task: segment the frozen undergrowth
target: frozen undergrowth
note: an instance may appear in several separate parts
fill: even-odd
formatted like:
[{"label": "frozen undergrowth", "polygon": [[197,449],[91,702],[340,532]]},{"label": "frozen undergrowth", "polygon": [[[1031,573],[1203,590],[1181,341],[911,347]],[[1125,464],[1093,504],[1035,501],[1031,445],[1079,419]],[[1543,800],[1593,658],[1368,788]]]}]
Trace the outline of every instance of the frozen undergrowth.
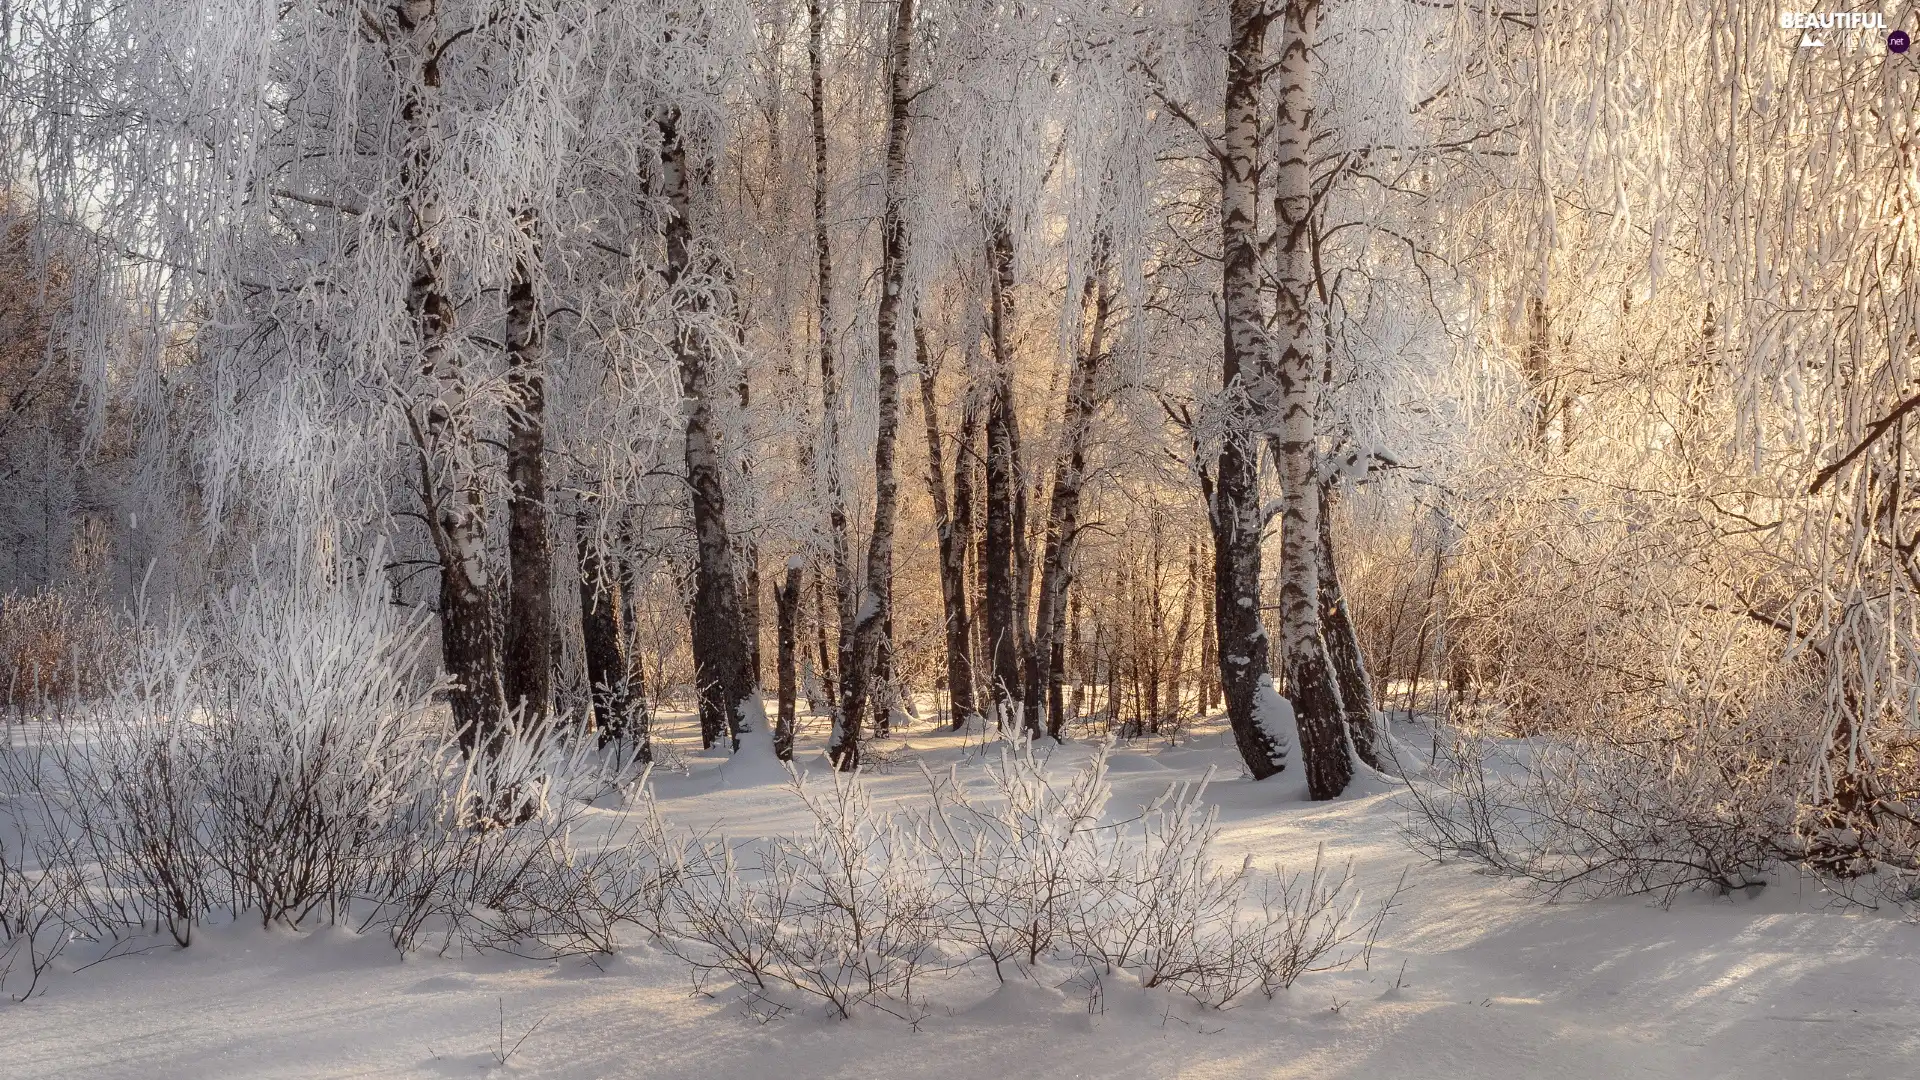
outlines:
[{"label": "frozen undergrowth", "polygon": [[[702,976],[640,928],[623,923],[610,955],[583,941],[532,959],[436,939],[399,957],[385,935],[325,927],[295,932],[250,921],[203,927],[186,950],[153,936],[124,943],[111,961],[89,943],[76,943],[29,1002],[1,1007],[0,1074],[11,1080],[232,1080],[533,1075],[554,1080],[639,1077],[760,1078],[1105,1076],[1536,1078],[1874,1076],[1918,1050],[1910,1020],[1920,1004],[1920,941],[1901,920],[1834,905],[1812,882],[1780,881],[1761,892],[1682,892],[1665,909],[1634,899],[1543,906],[1501,877],[1426,863],[1402,844],[1400,799],[1388,790],[1323,804],[1305,803],[1296,769],[1258,784],[1228,775],[1207,785],[1200,806],[1217,814],[1213,865],[1232,874],[1248,855],[1306,868],[1319,850],[1352,858],[1372,908],[1410,869],[1409,883],[1366,965],[1305,975],[1270,1001],[1256,991],[1216,1009],[1175,990],[1142,988],[1146,975],[1055,959],[1008,961],[1002,983],[984,960],[914,983],[912,1024],[884,1015],[885,997],[838,1021],[818,995],[777,984],[759,991],[711,968]],[[652,775],[650,800],[601,799],[580,811],[570,842],[578,860],[625,848],[605,842],[655,809],[670,840],[729,837],[743,886],[752,884],[767,843],[806,844],[816,816],[786,785],[734,786],[720,773],[725,753],[687,748],[688,771]],[[932,807],[919,763],[944,784],[950,776],[983,811],[998,814],[998,747],[984,755],[962,735],[914,728],[891,740],[896,769],[863,781],[872,821],[911,827]],[[1117,746],[1105,755],[1111,825],[1153,802],[1172,782],[1198,785],[1212,768],[1232,768],[1232,738],[1211,723],[1180,746]],[[1045,769],[1064,790],[1100,750],[1092,744],[1052,748]],[[806,747],[814,795],[835,800],[814,741]]]},{"label": "frozen undergrowth", "polygon": [[[1218,864],[1206,781],[1173,784],[1138,812],[1112,818],[1105,748],[1074,768],[1054,769],[1027,744],[1010,744],[966,772],[992,789],[975,796],[959,770],[923,771],[924,797],[904,812],[876,812],[862,778],[792,776],[773,758],[763,716],[755,709],[739,751],[714,772],[729,791],[785,786],[805,812],[803,829],[736,843],[720,832],[676,830],[646,789],[559,720],[511,730],[478,756],[463,755],[432,699],[421,624],[386,604],[377,580],[237,595],[195,618],[142,626],[139,653],[120,692],[82,722],[48,724],[0,758],[0,990],[25,999],[70,947],[98,954],[159,938],[185,948],[209,927],[245,921],[303,931],[326,926],[383,934],[397,950],[475,948],[524,956],[612,955],[638,938],[680,958],[698,982],[723,975],[769,1002],[792,992],[842,1018],[868,1007],[916,1021],[930,1009],[929,987],[947,976],[983,967],[1003,980],[1042,966],[1133,978],[1215,1007],[1285,988],[1304,971],[1362,959],[1392,903],[1363,907],[1350,871],[1320,861],[1291,877]],[[625,787],[634,808],[603,815],[593,801]],[[596,836],[585,844],[575,833],[591,817]]]}]

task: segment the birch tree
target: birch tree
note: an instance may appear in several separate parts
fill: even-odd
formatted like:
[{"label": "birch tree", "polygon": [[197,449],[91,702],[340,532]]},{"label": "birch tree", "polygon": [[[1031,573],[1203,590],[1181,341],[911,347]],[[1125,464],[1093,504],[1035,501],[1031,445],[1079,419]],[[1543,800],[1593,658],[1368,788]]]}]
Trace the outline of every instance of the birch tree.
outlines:
[{"label": "birch tree", "polygon": [[911,228],[906,216],[908,148],[910,134],[912,91],[913,0],[896,0],[889,68],[889,99],[882,222],[882,255],[878,320],[878,413],[874,459],[875,505],[865,566],[865,579],[852,641],[853,648],[841,670],[842,703],[831,751],[838,769],[855,769],[859,762],[859,731],[870,693],[869,682],[881,660],[890,621],[894,534],[898,493],[895,459],[899,404],[899,350],[913,307],[907,294],[907,267],[911,246]]}]

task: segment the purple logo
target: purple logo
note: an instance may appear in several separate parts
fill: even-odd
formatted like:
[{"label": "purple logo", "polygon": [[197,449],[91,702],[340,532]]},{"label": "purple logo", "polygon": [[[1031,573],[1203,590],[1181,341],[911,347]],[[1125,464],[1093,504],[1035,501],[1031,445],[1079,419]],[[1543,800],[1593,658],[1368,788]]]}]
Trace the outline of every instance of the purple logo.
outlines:
[{"label": "purple logo", "polygon": [[1903,54],[1907,52],[1910,45],[1909,35],[1903,30],[1894,30],[1887,36],[1887,45],[1890,52],[1896,54]]}]

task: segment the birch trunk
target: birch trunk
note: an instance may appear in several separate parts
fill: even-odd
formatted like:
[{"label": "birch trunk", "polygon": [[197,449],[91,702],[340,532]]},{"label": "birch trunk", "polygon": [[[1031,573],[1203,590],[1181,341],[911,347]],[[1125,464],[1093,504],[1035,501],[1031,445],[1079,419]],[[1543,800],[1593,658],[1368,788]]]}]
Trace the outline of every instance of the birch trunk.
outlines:
[{"label": "birch trunk", "polygon": [[1275,138],[1276,359],[1274,373],[1280,413],[1277,452],[1283,499],[1281,563],[1281,646],[1285,657],[1287,691],[1294,710],[1311,797],[1319,801],[1339,796],[1351,780],[1353,769],[1337,683],[1320,636],[1319,612],[1320,485],[1315,477],[1316,423],[1319,367],[1315,360],[1314,271],[1310,247],[1313,204],[1310,166],[1314,61],[1312,53],[1321,15],[1320,0],[1287,0],[1282,13]]},{"label": "birch trunk", "polygon": [[814,627],[819,669],[819,687],[821,699],[809,701],[816,713],[824,711],[830,716],[838,709],[838,695],[833,651],[828,643],[827,628],[830,622],[823,576],[816,571],[813,579],[815,611]]},{"label": "birch trunk", "polygon": [[[759,569],[759,552],[750,524],[742,530],[748,532],[738,540],[736,557],[741,569],[741,607],[747,651],[747,662],[750,680],[756,688],[762,686],[762,663],[760,633],[762,622],[762,584]],[[743,452],[740,457],[739,472],[741,488],[751,494],[753,463],[751,454]],[[737,386],[738,401],[743,419],[747,416],[751,403],[749,383],[743,370]],[[750,445],[752,441],[752,431],[745,431],[741,441]],[[745,320],[743,316],[741,326],[744,335]],[[749,513],[748,522],[754,520]]]},{"label": "birch trunk", "polygon": [[[1214,553],[1214,611],[1221,686],[1237,748],[1256,781],[1283,771],[1286,761],[1280,734],[1267,730],[1256,713],[1257,691],[1268,670],[1268,634],[1260,618],[1262,508],[1259,489],[1259,442],[1255,432],[1238,425],[1225,435],[1207,495]],[[1221,172],[1224,314],[1222,392],[1235,405],[1249,401],[1252,381],[1260,374],[1265,346],[1260,302],[1257,227],[1259,147],[1259,87],[1267,18],[1258,0],[1231,0]]]},{"label": "birch trunk", "polygon": [[1329,511],[1330,497],[1324,488],[1320,496],[1319,529],[1320,610],[1323,639],[1336,676],[1348,739],[1360,760],[1381,773],[1394,772],[1387,757],[1372,692],[1372,684],[1340,584]]},{"label": "birch trunk", "polygon": [[1012,317],[1013,257],[1011,236],[1004,222],[995,231],[989,247],[991,304],[990,321],[993,356],[986,427],[986,517],[982,551],[985,603],[985,632],[990,684],[999,726],[1022,725],[1029,734],[1038,734],[1037,726],[1023,715],[1020,629],[1025,617],[1017,597],[1017,505],[1022,499],[1017,457],[1018,421],[1015,409],[1010,333]]},{"label": "birch trunk", "polygon": [[651,761],[650,735],[643,710],[636,714],[631,693],[620,578],[608,564],[583,510],[575,522],[579,568],[583,643],[595,723],[601,745],[625,739],[634,743],[640,761]]},{"label": "birch trunk", "polygon": [[491,602],[491,584],[485,559],[487,507],[474,466],[472,420],[462,414],[469,392],[453,340],[458,321],[444,258],[436,239],[444,212],[434,194],[438,184],[441,94],[439,9],[435,0],[415,0],[388,10],[393,21],[383,36],[400,55],[394,58],[403,78],[400,118],[405,145],[401,181],[404,192],[401,219],[413,263],[406,302],[418,341],[420,374],[427,387],[426,400],[408,405],[407,416],[418,456],[418,484],[426,521],[441,571],[439,597],[443,664],[454,685],[448,698],[462,745],[472,753],[496,737],[504,721],[498,631]]},{"label": "birch trunk", "polygon": [[791,760],[797,722],[797,678],[798,626],[803,564],[797,555],[788,564],[783,582],[775,591],[777,615],[777,680],[778,710],[774,738],[775,755],[781,760]]},{"label": "birch trunk", "polygon": [[[809,60],[812,134],[814,154],[813,212],[816,255],[818,344],[822,399],[821,447],[818,457],[819,478],[827,506],[830,556],[832,562],[838,635],[835,664],[822,659],[822,675],[833,716],[835,746],[843,726],[842,695],[856,636],[854,571],[840,455],[839,392],[832,332],[832,265],[827,216],[828,146],[824,101],[824,54],[825,14],[822,0],[809,0]],[[825,619],[819,630],[824,645]]]},{"label": "birch trunk", "polygon": [[755,690],[747,664],[747,645],[728,526],[723,478],[725,471],[716,438],[714,409],[717,387],[708,340],[715,304],[693,261],[694,181],[674,115],[660,119],[662,180],[672,213],[666,228],[666,271],[668,284],[674,291],[681,324],[674,338],[682,390],[686,405],[684,451],[696,544],[695,590],[690,615],[692,647],[704,746],[711,746],[725,733],[736,750],[748,724],[742,705]]},{"label": "birch trunk", "polygon": [[1086,345],[1074,358],[1063,425],[1063,442],[1054,472],[1033,641],[1028,657],[1028,677],[1024,695],[1030,710],[1046,712],[1045,731],[1059,742],[1065,718],[1061,707],[1060,668],[1064,659],[1057,654],[1062,643],[1079,529],[1079,510],[1086,469],[1086,448],[1092,429],[1100,367],[1106,346],[1105,335],[1112,304],[1103,266],[1098,261],[1085,286],[1092,299],[1093,315]]},{"label": "birch trunk", "polygon": [[508,415],[507,468],[510,491],[508,539],[510,581],[503,664],[503,685],[508,709],[518,710],[523,723],[545,718],[551,702],[552,562],[544,474],[545,398],[545,336],[534,280],[534,267],[538,256],[537,221],[530,212],[521,219],[532,251],[517,262],[509,291],[506,324],[508,383],[514,398]]},{"label": "birch trunk", "polygon": [[[979,448],[982,420],[976,389],[977,341],[967,349],[966,385],[953,473],[952,522],[952,550],[943,557],[953,568],[963,621],[964,640],[960,643],[964,653],[966,682],[964,693],[970,712],[962,715],[957,708],[951,723],[956,730],[964,726],[970,715],[979,715],[982,704],[978,649],[984,601],[984,580],[976,547],[975,507],[980,463]],[[972,593],[974,607],[969,607],[966,584],[970,578],[976,583]]]},{"label": "birch trunk", "polygon": [[907,150],[910,133],[910,81],[913,32],[913,0],[897,0],[891,49],[888,133],[882,226],[881,293],[877,315],[878,343],[877,427],[874,456],[875,504],[865,568],[866,573],[850,651],[843,647],[840,715],[829,752],[838,769],[849,770],[859,765],[861,718],[865,715],[873,681],[880,671],[890,619],[893,543],[898,501],[898,480],[894,466],[898,426],[898,353],[911,234],[905,215]]},{"label": "birch trunk", "polygon": [[[935,518],[944,620],[945,656],[953,727],[960,730],[976,712],[965,579],[966,538],[956,527],[955,507],[950,503],[945,478],[936,396],[936,373],[924,331],[916,318],[915,337],[919,368],[919,388],[927,448],[927,481]],[[965,470],[966,448],[964,438],[956,465],[956,489]],[[969,482],[966,502],[971,503],[971,486]]]}]

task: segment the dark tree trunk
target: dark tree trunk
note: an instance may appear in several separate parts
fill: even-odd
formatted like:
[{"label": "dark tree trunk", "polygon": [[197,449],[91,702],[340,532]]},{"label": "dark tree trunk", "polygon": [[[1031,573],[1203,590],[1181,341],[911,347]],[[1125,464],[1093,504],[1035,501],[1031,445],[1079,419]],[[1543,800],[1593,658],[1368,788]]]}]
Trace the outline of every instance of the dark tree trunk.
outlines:
[{"label": "dark tree trunk", "polygon": [[510,491],[508,530],[510,585],[506,622],[502,680],[507,708],[519,710],[523,723],[544,719],[551,702],[552,558],[544,476],[545,395],[544,390],[545,341],[542,313],[538,310],[534,276],[538,223],[528,214],[522,221],[535,253],[517,263],[509,291],[506,325],[508,383],[515,397],[508,416],[507,468]]},{"label": "dark tree trunk", "polygon": [[[834,657],[837,650],[830,645],[827,633],[829,615],[823,574],[816,572],[813,579],[816,616],[814,621],[821,689],[826,711],[830,716],[838,709],[838,703]],[[819,713],[822,702],[812,702],[815,711]]]},{"label": "dark tree trunk", "polygon": [[[893,628],[890,613],[881,629],[879,646],[875,656],[869,694],[875,738],[889,738],[892,733],[892,720],[897,701],[894,682],[895,674],[893,666]],[[888,604],[890,609],[891,599],[889,594]]]},{"label": "dark tree trunk", "polygon": [[[741,606],[747,649],[747,661],[751,682],[756,688],[762,685],[762,663],[760,633],[762,624],[762,584],[759,569],[759,555],[757,543],[750,532],[739,539],[736,557],[742,574],[741,589]],[[750,386],[743,372],[737,388],[739,404],[744,417],[750,407]],[[742,453],[739,468],[742,486],[751,492],[752,462],[750,455]],[[750,434],[745,440],[751,442]]]},{"label": "dark tree trunk", "polygon": [[1025,622],[1024,598],[1018,595],[1018,503],[1024,500],[1018,466],[1018,420],[1015,408],[1011,333],[1014,274],[1011,236],[1004,222],[995,231],[989,249],[993,359],[986,426],[986,519],[982,554],[985,580],[985,629],[991,689],[1001,726],[1021,724],[1029,735],[1040,734],[1034,718],[1026,716],[1022,700],[1021,627]]},{"label": "dark tree trunk", "polygon": [[1207,494],[1214,560],[1214,611],[1221,687],[1237,747],[1250,774],[1259,781],[1285,768],[1285,745],[1261,724],[1255,708],[1259,685],[1268,672],[1269,638],[1260,616],[1262,506],[1260,497],[1258,427],[1265,421],[1258,403],[1264,391],[1256,386],[1264,353],[1256,224],[1259,158],[1259,88],[1268,15],[1257,0],[1231,0],[1221,184],[1224,316],[1222,386],[1228,401],[1247,402],[1253,422],[1234,425],[1224,438]]},{"label": "dark tree trunk", "polygon": [[641,761],[651,761],[650,735],[644,708],[636,709],[631,690],[620,576],[611,569],[584,511],[576,519],[576,544],[579,558],[582,635],[594,717],[602,746],[622,739],[633,744]]},{"label": "dark tree trunk", "polygon": [[1218,655],[1215,639],[1215,611],[1212,591],[1203,594],[1201,661],[1198,678],[1199,708],[1203,716],[1214,708],[1218,696],[1215,688],[1218,670]]},{"label": "dark tree trunk", "polygon": [[1037,738],[1046,731],[1041,700],[1025,692],[1028,659],[1034,651],[1030,606],[1034,591],[1034,546],[1031,534],[1031,506],[1038,501],[1037,492],[1030,494],[1023,454],[1017,409],[1009,426],[1011,468],[1014,479],[1012,534],[1014,540],[1013,563],[1013,608],[1015,623],[1015,648],[1022,681],[1014,688],[1019,700],[1023,728],[1029,737]]},{"label": "dark tree trunk", "polygon": [[[927,480],[935,518],[942,592],[947,673],[953,728],[962,728],[977,709],[973,694],[973,676],[965,576],[966,539],[958,530],[955,509],[950,503],[945,479],[936,396],[937,373],[924,331],[916,319],[915,336],[919,370],[919,388],[927,447]],[[963,473],[967,472],[965,441],[956,457],[956,496]],[[965,497],[970,504],[972,494],[969,480]],[[970,526],[970,505],[966,515]]]},{"label": "dark tree trunk", "polygon": [[1179,617],[1172,635],[1168,669],[1166,700],[1169,719],[1177,726],[1183,711],[1183,697],[1182,688],[1187,668],[1186,663],[1198,594],[1201,590],[1198,548],[1190,540],[1187,561],[1187,586],[1182,595]]},{"label": "dark tree trunk", "polygon": [[1392,772],[1391,763],[1386,757],[1371,689],[1371,682],[1345,600],[1337,570],[1329,510],[1329,496],[1323,488],[1319,526],[1320,594],[1322,633],[1339,689],[1348,737],[1359,760],[1380,772]]},{"label": "dark tree trunk", "polygon": [[[984,608],[984,572],[976,547],[975,506],[980,461],[979,447],[982,418],[976,392],[974,345],[969,346],[961,426],[955,453],[951,515],[952,550],[943,556],[943,567],[950,562],[956,579],[962,619],[965,689],[949,689],[956,695],[963,693],[968,712],[960,712],[961,697],[955,696],[955,714],[951,722],[955,730],[963,727],[971,715],[979,715],[981,686],[976,658],[982,654],[978,647]],[[971,591],[976,608],[969,608],[966,587],[971,561],[976,587]]]},{"label": "dark tree trunk", "polygon": [[[1079,589],[1068,593],[1068,616],[1066,628],[1066,649],[1062,664],[1063,670],[1070,664],[1072,673],[1072,689],[1067,698],[1071,717],[1078,718],[1085,716],[1086,686],[1090,671],[1087,641],[1081,631],[1081,602]],[[1060,677],[1055,678],[1056,685],[1061,682]]]},{"label": "dark tree trunk", "polygon": [[462,746],[470,752],[489,746],[505,724],[504,702],[499,678],[500,662],[496,625],[490,596],[467,575],[464,561],[456,557],[442,557],[440,604],[443,663],[454,684],[448,699]]},{"label": "dark tree trunk", "polygon": [[776,591],[778,710],[774,739],[776,755],[781,760],[791,760],[797,723],[797,674],[798,628],[802,574],[802,562],[797,556],[789,561],[784,580]]},{"label": "dark tree trunk", "polygon": [[697,325],[716,308],[704,285],[689,283],[701,276],[693,265],[694,180],[673,117],[661,119],[663,182],[672,212],[666,228],[666,277],[684,319],[675,339],[682,392],[687,403],[684,454],[696,543],[695,589],[689,616],[703,743],[709,747],[725,735],[737,750],[740,735],[750,728],[743,706],[754,689],[748,665],[747,643],[729,534],[723,478],[725,470],[715,432],[716,375],[707,336],[712,328]]}]

